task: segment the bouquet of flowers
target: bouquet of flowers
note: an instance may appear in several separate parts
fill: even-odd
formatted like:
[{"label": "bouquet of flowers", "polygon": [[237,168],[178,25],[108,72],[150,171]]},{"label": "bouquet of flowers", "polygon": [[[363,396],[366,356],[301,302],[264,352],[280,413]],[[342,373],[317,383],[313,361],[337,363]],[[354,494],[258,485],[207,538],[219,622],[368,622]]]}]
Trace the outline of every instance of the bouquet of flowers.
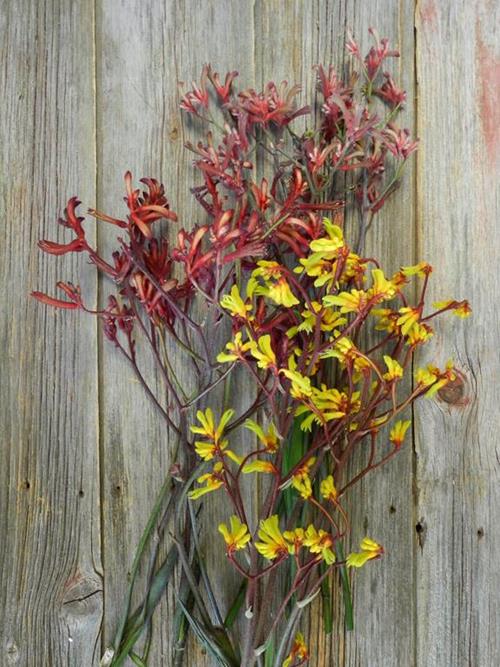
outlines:
[{"label": "bouquet of flowers", "polygon": [[[398,454],[410,426],[409,407],[420,397],[432,397],[457,376],[452,361],[444,368],[415,366],[414,353],[433,336],[432,319],[446,311],[463,318],[471,313],[467,301],[446,300],[429,306],[425,299],[432,268],[424,261],[387,276],[376,257],[366,256],[365,242],[379,211],[398,188],[405,165],[418,144],[396,121],[407,97],[384,68],[398,53],[372,30],[374,44],[364,58],[352,37],[346,45],[355,65],[348,77],[340,77],[333,67],[316,67],[319,104],[300,107],[295,103],[301,87],[269,82],[262,91],[236,89],[237,71],[226,74],[224,80],[209,66],[204,66],[200,81],[181,99],[181,107],[205,133],[205,140],[188,144],[199,179],[190,190],[201,208],[200,224],[179,228],[162,184],[151,178],[142,178],[143,190],[135,188],[131,173],[125,175],[126,216],[116,217],[91,209],[91,217],[117,228],[116,251],[106,258],[88,243],[77,198],[70,199],[60,224],[75,235],[69,242],[40,241],[41,250],[54,255],[83,252],[113,287],[106,304],[96,312],[86,307],[78,285],[59,281],[62,299],[35,292],[36,299],[52,307],[89,312],[100,319],[106,339],[125,357],[165,423],[172,462],[133,562],[128,596],[113,646],[107,650],[101,664],[119,666],[130,658],[138,665],[148,664],[152,614],[167,586],[175,585],[178,611],[172,622],[177,644],[171,663],[180,666],[189,628],[220,665],[299,667],[310,658],[300,626],[302,611],[321,593],[326,633],[332,630],[330,591],[337,584],[343,588],[346,626],[352,627],[351,572],[382,557],[385,549],[370,534],[353,550],[345,498],[355,484]],[[234,602],[223,609],[203,554],[204,527],[202,505],[208,495],[220,506],[220,548],[240,582],[223,596]],[[239,373],[247,375],[252,385],[243,410],[231,404],[231,387]],[[144,369],[145,354],[153,357],[162,383],[160,391]],[[258,504],[244,489],[250,478],[260,488]],[[176,370],[179,364],[190,369],[187,387]],[[140,567],[147,567],[145,589],[138,591]],[[165,556],[160,558],[160,543],[165,543]],[[133,595],[142,601],[133,609]]]}]

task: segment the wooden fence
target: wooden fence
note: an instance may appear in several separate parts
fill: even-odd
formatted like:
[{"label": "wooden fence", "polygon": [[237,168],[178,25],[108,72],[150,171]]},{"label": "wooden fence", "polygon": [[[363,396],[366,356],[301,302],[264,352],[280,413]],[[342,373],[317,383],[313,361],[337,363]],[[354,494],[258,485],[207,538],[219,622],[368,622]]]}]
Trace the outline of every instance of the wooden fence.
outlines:
[{"label": "wooden fence", "polygon": [[[341,63],[347,27],[367,46],[369,26],[374,26],[402,51],[397,66],[410,98],[404,121],[421,138],[421,149],[370,244],[393,268],[425,258],[435,266],[432,297],[458,296],[470,299],[475,315],[468,321],[446,318],[430,354],[440,362],[453,357],[465,378],[465,392],[417,406],[414,439],[393,463],[363,483],[351,501],[356,540],[366,530],[384,544],[388,555],[376,566],[360,572],[355,581],[356,632],[323,636],[317,610],[310,619],[311,665],[363,667],[492,667],[500,663],[500,490],[498,309],[500,100],[499,3],[490,0],[188,0],[3,0],[1,7],[1,217],[4,236],[0,248],[2,357],[1,373],[0,560],[0,664],[39,667],[96,666],[114,631],[134,548],[168,465],[166,438],[154,411],[111,346],[105,343],[92,318],[45,309],[26,297],[32,288],[51,290],[56,278],[83,275],[86,299],[96,304],[106,291],[80,260],[57,261],[36,251],[39,237],[55,238],[55,221],[69,196],[77,193],[86,205],[117,212],[124,172],[161,177],[175,206],[194,218],[196,210],[188,202],[189,157],[183,149],[185,129],[177,104],[177,82],[197,78],[204,62],[211,61],[219,70],[238,69],[244,82],[258,86],[268,77],[312,84],[314,63]],[[170,594],[162,601],[155,622],[156,639],[150,665],[170,665],[169,617],[175,605]],[[201,667],[212,663],[190,644],[186,664]],[[99,230],[94,241],[104,250],[109,239]],[[222,558],[215,548],[209,559]]]}]

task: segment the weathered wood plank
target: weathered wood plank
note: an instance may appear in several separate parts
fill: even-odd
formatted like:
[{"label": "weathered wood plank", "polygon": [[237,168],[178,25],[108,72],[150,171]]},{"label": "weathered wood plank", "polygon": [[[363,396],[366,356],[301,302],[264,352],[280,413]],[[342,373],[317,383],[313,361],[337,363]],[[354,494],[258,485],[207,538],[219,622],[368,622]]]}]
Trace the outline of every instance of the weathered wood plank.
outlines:
[{"label": "weathered wood plank", "polygon": [[437,3],[430,0],[418,3],[416,15],[419,136],[423,141],[418,163],[418,224],[419,254],[435,266],[429,300],[457,297],[470,299],[473,309],[472,320],[460,321],[450,315],[439,326],[440,341],[429,351],[429,359],[436,357],[443,365],[451,356],[466,379],[462,396],[448,394],[448,401],[426,402],[417,412],[417,517],[422,527],[417,555],[417,666],[488,666],[499,662],[500,572],[496,562],[500,546],[497,509],[500,503],[500,459],[497,434],[499,429],[498,395],[499,359],[497,348],[500,325],[498,310],[499,187],[500,67],[498,32],[500,17],[499,4],[486,1]]},{"label": "weathered wood plank", "polygon": [[[172,66],[172,50],[164,35],[171,27],[171,8],[154,2],[147,7],[141,2],[121,3],[103,1],[97,3],[96,22],[97,66],[98,195],[97,204],[99,209],[118,216],[124,215],[123,194],[124,190],[123,175],[128,169],[133,172],[135,187],[143,176],[161,177],[163,169],[164,149],[172,121],[172,105],[168,89],[171,82],[163,73]],[[105,611],[103,632],[105,648],[111,643],[122,613],[128,581],[127,576],[140,537],[169,466],[168,451],[169,433],[136,379],[133,371],[115,348],[105,338],[101,344],[99,376],[101,433],[103,544]],[[162,602],[155,620],[155,640],[151,656],[152,664],[168,664],[169,645],[165,619],[171,612],[171,597]],[[116,229],[104,228],[99,230],[99,250],[108,255],[116,246]],[[154,366],[151,362],[144,370],[154,390],[159,389]],[[103,282],[100,287],[100,301],[103,305],[114,287]]]},{"label": "weathered wood plank", "polygon": [[[353,496],[351,513],[353,529],[352,543],[355,547],[366,533],[382,543],[386,551],[384,558],[376,566],[354,574],[354,605],[357,610],[355,631],[346,635],[346,654],[339,664],[366,667],[395,667],[412,664],[415,643],[414,564],[413,471],[413,453],[409,437],[404,448],[390,463],[365,478]],[[388,37],[392,46],[400,50],[400,58],[388,63],[387,70],[395,72],[396,78],[408,93],[408,104],[397,122],[415,134],[414,97],[415,93],[414,60],[413,1],[381,1],[368,3],[358,2],[349,4],[355,34],[358,41],[369,47],[368,27],[374,27],[381,37]],[[412,264],[415,258],[415,225],[414,192],[415,160],[411,159],[405,171],[401,187],[383,209],[367,240],[367,255],[379,257],[388,275],[405,265]],[[380,450],[384,448],[383,438],[388,436],[387,431],[381,433]],[[348,13],[346,20],[348,27],[350,19]],[[403,418],[411,418],[411,414],[406,414]]]},{"label": "weathered wood plank", "polygon": [[[361,483],[348,500],[353,528],[352,543],[354,547],[365,534],[371,535],[385,546],[387,553],[382,562],[354,576],[354,603],[356,612],[356,629],[354,633],[343,633],[342,628],[342,597],[338,587],[334,594],[337,622],[331,639],[324,637],[320,605],[315,606],[308,623],[312,656],[311,665],[359,665],[371,667],[408,664],[414,645],[414,607],[412,566],[414,545],[412,483],[413,455],[410,446],[385,468],[378,471]],[[257,3],[257,76],[262,78],[275,77],[277,81],[285,77],[291,82],[303,81],[308,94],[314,87],[313,64],[335,64],[340,72],[348,62],[344,49],[347,28],[351,30],[364,52],[371,46],[368,29],[371,25],[401,50],[401,58],[394,62],[394,70],[409,93],[409,104],[402,121],[411,128],[415,125],[412,100],[414,85],[413,2],[380,2],[362,3],[353,1],[342,3],[323,1],[308,3],[299,1],[284,3],[277,1]],[[414,255],[413,164],[406,173],[402,188],[382,212],[368,240],[368,254],[380,257],[388,273],[412,262]],[[381,631],[389,629],[381,642]]]},{"label": "weathered wood plank", "polygon": [[1,289],[1,337],[4,347],[0,409],[2,464],[0,468],[0,664],[5,665],[93,665],[100,655],[99,634],[102,611],[102,591],[100,558],[96,332],[94,319],[49,309],[29,298],[29,290],[40,289],[54,293],[56,278],[74,278],[84,269],[83,291],[90,307],[95,305],[96,281],[92,271],[85,271],[85,258],[62,260],[42,255],[35,246],[39,237],[66,239],[70,236],[55,224],[69,197],[77,193],[87,199],[94,199],[95,165],[93,34],[93,11],[91,2],[14,2],[2,2],[1,85],[3,100],[0,124],[1,166],[0,202],[3,233],[0,255]]},{"label": "weathered wood plank", "polygon": [[[250,3],[212,1],[194,5],[186,2],[153,3],[145,10],[143,2],[130,2],[120,6],[112,0],[101,0],[98,4],[98,44],[103,53],[98,64],[99,208],[117,211],[122,195],[122,174],[130,168],[137,179],[144,175],[157,177],[164,182],[173,209],[180,214],[179,224],[190,229],[194,223],[203,221],[202,212],[188,191],[193,181],[192,157],[182,146],[188,138],[198,141],[201,137],[188,127],[178,108],[178,82],[185,81],[188,89],[192,79],[198,80],[204,63],[209,60],[219,72],[236,68],[250,84],[253,80],[253,9]],[[167,432],[153,408],[114,349],[104,343],[101,360],[103,488],[105,587],[105,645],[111,640],[123,602],[127,572],[142,529],[170,464]],[[206,550],[207,565],[214,574],[218,594],[225,589],[217,583],[232,573],[227,563],[222,567],[223,551],[219,539],[214,540],[213,525],[226,518],[226,507],[206,501],[202,519],[208,529],[201,536],[202,548]],[[173,640],[171,629],[174,601],[171,593],[161,604],[155,620],[155,641],[150,658],[151,664],[170,665]],[[185,664],[204,666],[210,662],[193,640],[188,647]],[[110,249],[110,240],[103,235],[99,238],[101,248]],[[236,385],[235,394],[245,395],[242,385]],[[155,376],[151,366],[148,372]]]},{"label": "weathered wood plank", "polygon": [[[69,194],[78,193],[88,203],[118,213],[124,172],[161,177],[187,228],[200,216],[187,191],[193,172],[182,144],[190,132],[179,114],[175,92],[178,80],[195,79],[208,59],[221,71],[237,68],[246,84],[259,86],[268,77],[313,85],[313,63],[342,62],[346,26],[364,46],[370,24],[399,46],[401,78],[413,99],[414,18],[412,2],[254,1],[140,3],[97,2],[97,69],[98,187],[95,191],[94,59],[94,15],[90,3],[4,3],[1,16],[4,38],[1,48],[5,108],[1,124],[2,158],[1,208],[6,230],[2,251],[2,334],[7,343],[1,406],[3,460],[0,499],[0,560],[2,665],[95,664],[100,654],[99,625],[102,611],[99,518],[98,420],[102,428],[101,445],[106,616],[103,643],[109,643],[122,607],[127,572],[143,526],[169,464],[166,430],[127,368],[105,341],[100,344],[100,414],[97,404],[95,321],[67,313],[56,313],[26,300],[26,292],[37,287],[50,290],[57,277],[76,275],[84,261],[58,261],[35,252],[36,238],[56,234],[54,220]],[[427,402],[416,409],[416,450],[406,449],[393,464],[362,484],[350,500],[354,543],[366,532],[385,544],[387,557],[355,578],[356,633],[324,639],[319,607],[303,625],[309,632],[314,666],[489,665],[498,662],[500,643],[495,624],[500,615],[500,574],[494,564],[500,545],[494,508],[499,504],[499,456],[493,437],[499,427],[495,400],[499,358],[493,354],[500,322],[489,295],[497,293],[492,271],[499,238],[495,224],[499,206],[499,60],[497,46],[498,7],[488,0],[436,2],[417,2],[418,133],[422,140],[417,174],[410,168],[403,186],[374,231],[369,247],[391,268],[425,258],[436,266],[429,298],[468,297],[476,311],[472,323],[448,319],[438,328],[442,341],[428,352],[428,359],[454,357],[466,380],[464,398],[457,403]],[[171,664],[170,625],[174,600],[164,599],[156,619],[151,664]],[[229,574],[219,543],[208,530],[202,537],[208,564],[222,586]],[[204,519],[210,527],[224,518],[225,507],[209,501]],[[202,667],[213,663],[191,642],[185,663]],[[96,283],[91,269],[82,285],[89,304],[96,300]],[[110,249],[108,232],[99,232],[99,248]],[[411,103],[405,117],[410,129],[416,122]],[[239,380],[234,393],[244,396],[246,384]],[[335,594],[335,608],[341,616],[341,602]],[[108,289],[101,285],[101,303]],[[417,543],[414,527],[421,524]]]}]

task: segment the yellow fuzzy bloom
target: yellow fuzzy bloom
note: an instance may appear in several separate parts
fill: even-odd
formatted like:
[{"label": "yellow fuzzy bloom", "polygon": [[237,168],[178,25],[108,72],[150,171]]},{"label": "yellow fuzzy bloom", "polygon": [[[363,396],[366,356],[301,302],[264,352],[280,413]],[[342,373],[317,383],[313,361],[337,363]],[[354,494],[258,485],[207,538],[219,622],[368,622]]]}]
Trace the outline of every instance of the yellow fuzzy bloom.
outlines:
[{"label": "yellow fuzzy bloom", "polygon": [[426,262],[421,262],[415,265],[401,268],[401,272],[404,276],[409,277],[415,275],[419,277],[423,278],[431,273],[432,269],[431,265]]},{"label": "yellow fuzzy bloom", "polygon": [[222,463],[218,462],[215,465],[212,472],[200,476],[197,480],[198,484],[205,484],[205,486],[201,486],[188,493],[188,497],[193,500],[197,499],[209,492],[215,491],[223,485],[222,474],[223,467]]},{"label": "yellow fuzzy bloom", "polygon": [[360,544],[361,551],[349,554],[346,561],[347,567],[353,567],[360,568],[368,561],[380,557],[383,553],[383,549],[379,544],[367,537],[365,537]]},{"label": "yellow fuzzy bloom", "polygon": [[359,313],[367,306],[368,300],[368,294],[360,290],[354,289],[349,292],[342,292],[337,295],[328,295],[323,298],[323,304],[326,306],[336,306],[340,307],[340,312],[345,313],[354,312]]},{"label": "yellow fuzzy bloom", "polygon": [[219,524],[218,529],[221,534],[222,534],[226,544],[226,549],[228,554],[231,554],[235,551],[245,548],[251,538],[246,524],[242,523],[236,515],[230,516],[230,527],[223,523]]},{"label": "yellow fuzzy bloom", "polygon": [[303,664],[307,660],[309,656],[308,649],[303,637],[302,633],[298,632],[295,637],[291,650],[289,654],[283,663],[282,667],[292,667],[293,664]]},{"label": "yellow fuzzy bloom", "polygon": [[274,283],[269,285],[267,289],[267,296],[278,305],[282,305],[289,308],[300,303],[298,299],[294,295],[285,277],[283,277]]},{"label": "yellow fuzzy bloom", "polygon": [[455,315],[464,318],[471,316],[472,310],[469,304],[466,300],[464,300],[456,305],[453,310]]},{"label": "yellow fuzzy bloom", "polygon": [[308,499],[312,494],[312,487],[309,475],[309,471],[316,461],[316,457],[311,457],[303,464],[298,468],[293,476],[292,475],[291,482],[292,486],[297,490],[303,499]]},{"label": "yellow fuzzy bloom", "polygon": [[196,453],[205,461],[211,460],[215,455],[219,449],[219,446],[211,442],[195,441],[195,447]]},{"label": "yellow fuzzy bloom", "polygon": [[289,554],[289,547],[284,537],[279,528],[279,519],[278,515],[274,515],[266,519],[261,521],[258,536],[262,541],[254,543],[257,550],[263,557],[269,560],[273,560],[278,557],[282,557]]},{"label": "yellow fuzzy bloom", "polygon": [[369,298],[377,303],[381,301],[393,298],[395,294],[396,290],[394,285],[391,281],[386,279],[382,270],[380,269],[373,269],[372,274],[373,282],[372,286],[368,291]]},{"label": "yellow fuzzy bloom", "polygon": [[320,487],[320,492],[323,498],[332,502],[335,503],[337,498],[338,493],[334,483],[333,475],[329,475],[321,482]]},{"label": "yellow fuzzy bloom", "polygon": [[309,476],[299,477],[294,476],[291,483],[293,487],[299,494],[305,501],[312,496],[312,485]]},{"label": "yellow fuzzy bloom", "polygon": [[285,539],[289,544],[289,552],[292,554],[297,553],[299,549],[303,544],[305,536],[305,532],[303,528],[298,527],[291,531],[284,531],[283,535]]},{"label": "yellow fuzzy bloom", "polygon": [[411,346],[416,346],[423,343],[427,342],[433,335],[433,331],[430,326],[426,324],[416,323],[411,328],[408,334],[406,339],[406,343]]},{"label": "yellow fuzzy bloom", "polygon": [[411,424],[410,420],[396,422],[394,426],[391,430],[389,440],[394,444],[396,448],[400,448],[404,440],[406,432]]},{"label": "yellow fuzzy bloom", "polygon": [[352,365],[355,372],[353,378],[355,382],[359,381],[363,370],[374,366],[373,362],[363,356],[361,352],[347,336],[343,336],[336,341],[333,347],[320,354],[321,358],[333,357],[338,359],[343,366]]},{"label": "yellow fuzzy bloom", "polygon": [[335,555],[332,549],[333,543],[331,535],[322,529],[317,530],[311,523],[305,531],[305,537],[303,541],[304,546],[308,547],[310,552],[314,554],[321,554],[321,558],[325,561],[328,566],[335,562]]},{"label": "yellow fuzzy bloom", "polygon": [[196,416],[201,425],[202,426],[191,426],[191,430],[193,433],[200,434],[216,442],[220,439],[227,424],[234,414],[234,410],[230,409],[225,411],[217,425],[215,423],[213,411],[209,408],[204,411],[198,410]]},{"label": "yellow fuzzy bloom", "polygon": [[399,335],[400,331],[400,326],[396,323],[399,318],[399,313],[394,311],[389,308],[372,309],[370,314],[376,316],[378,319],[375,329],[379,331],[385,331]]},{"label": "yellow fuzzy bloom", "polygon": [[321,313],[320,325],[321,331],[332,331],[334,328],[342,326],[347,322],[346,318],[341,316],[339,313],[329,308],[324,308],[318,301],[311,301],[312,310],[307,304],[306,309],[301,312],[302,321],[300,324],[291,328],[287,332],[287,337],[292,338],[299,332],[304,331],[307,333],[311,333],[315,330],[318,314]]},{"label": "yellow fuzzy bloom", "polygon": [[209,442],[201,441],[196,441],[194,444],[196,452],[202,459],[207,461],[213,458],[217,455],[221,456],[226,455],[234,461],[240,463],[241,459],[233,452],[227,448],[228,443],[227,440],[222,440],[222,435],[227,424],[234,414],[234,410],[230,409],[224,412],[220,420],[216,425],[213,412],[209,407],[204,411],[198,411],[196,417],[202,426],[191,426],[191,432],[202,435],[209,439]]},{"label": "yellow fuzzy bloom", "polygon": [[313,387],[312,389],[310,377],[302,376],[298,371],[287,369],[282,369],[280,372],[288,378],[291,382],[290,392],[291,396],[300,400],[312,395]]},{"label": "yellow fuzzy bloom", "polygon": [[436,374],[431,371],[435,368],[431,366],[427,368],[418,368],[415,372],[414,377],[415,375],[415,380],[418,385],[424,386],[428,386],[433,384],[436,380]]},{"label": "yellow fuzzy bloom", "polygon": [[256,472],[263,473],[268,473],[277,474],[277,469],[271,462],[262,460],[256,460],[251,462],[244,465],[242,469],[242,473],[252,473]]},{"label": "yellow fuzzy bloom", "polygon": [[271,346],[271,338],[269,334],[259,337],[257,343],[253,342],[252,341],[250,350],[252,355],[257,361],[258,367],[265,369],[271,366],[276,366],[276,357]]},{"label": "yellow fuzzy bloom", "polygon": [[434,396],[438,391],[451,381],[455,381],[456,377],[454,370],[453,362],[451,360],[447,363],[445,371],[441,371],[437,368],[431,365],[430,365],[425,369],[420,367],[415,373],[415,379],[418,385],[425,387],[429,386],[429,388],[425,394],[425,397],[430,398]]},{"label": "yellow fuzzy bloom", "polygon": [[308,412],[312,413],[306,417],[301,424],[301,430],[310,430],[314,421],[320,424],[329,421],[342,418],[348,415],[354,414],[360,410],[360,392],[353,392],[351,396],[334,388],[328,389],[323,383],[320,388],[313,388],[311,396],[309,400],[320,414],[321,420],[311,406],[306,404],[298,407],[295,414],[298,415]]},{"label": "yellow fuzzy bloom", "polygon": [[263,444],[267,451],[274,454],[278,449],[279,445],[278,436],[274,424],[270,423],[267,432],[264,432],[261,426],[251,419],[248,419],[244,422],[243,426],[254,433],[258,437],[259,441]]},{"label": "yellow fuzzy bloom", "polygon": [[384,361],[386,365],[388,370],[383,376],[386,381],[390,381],[397,380],[403,377],[403,369],[399,363],[388,355],[384,355]]},{"label": "yellow fuzzy bloom", "polygon": [[401,328],[402,334],[406,336],[414,324],[418,322],[420,318],[420,310],[416,308],[406,307],[401,307],[399,310],[399,318],[397,319],[397,323]]},{"label": "yellow fuzzy bloom", "polygon": [[237,285],[233,285],[229,294],[224,295],[221,300],[220,303],[222,307],[230,312],[233,317],[239,317],[247,321],[249,312],[252,308],[252,305],[244,302],[241,296]]},{"label": "yellow fuzzy bloom", "polygon": [[313,240],[309,245],[310,249],[314,252],[320,253],[324,255],[335,255],[338,250],[344,246],[344,241],[342,229],[338,225],[330,224],[324,226],[328,236]]},{"label": "yellow fuzzy bloom", "polygon": [[315,278],[314,285],[317,287],[321,287],[328,282],[334,282],[335,274],[336,261],[332,262],[325,259],[321,253],[314,253],[306,257],[299,260],[301,266],[296,267],[294,270],[295,273],[301,273],[305,270],[308,276]]},{"label": "yellow fuzzy bloom", "polygon": [[273,279],[277,279],[281,277],[283,271],[282,267],[278,262],[274,261],[265,260],[261,260],[257,262],[257,268],[252,273],[252,278],[261,277],[265,282],[269,281]]},{"label": "yellow fuzzy bloom", "polygon": [[242,459],[231,450],[227,449],[228,442],[227,440],[219,441],[219,439],[216,443],[212,442],[196,441],[194,444],[196,453],[205,461],[211,460],[215,455],[223,456],[223,455],[227,456],[236,463],[240,464]]},{"label": "yellow fuzzy bloom", "polygon": [[293,293],[283,273],[283,267],[275,261],[262,260],[258,262],[258,268],[253,271],[252,276],[253,281],[260,277],[264,282],[264,284],[254,288],[253,292],[267,297],[271,299],[278,305],[282,305],[289,308],[300,303]]},{"label": "yellow fuzzy bloom", "polygon": [[219,363],[233,362],[244,357],[245,353],[251,348],[251,343],[249,342],[242,343],[242,334],[240,331],[235,334],[233,341],[229,341],[226,345],[227,352],[222,352],[218,354],[217,359]]},{"label": "yellow fuzzy bloom", "polygon": [[442,310],[447,308],[453,311],[453,314],[459,317],[465,318],[470,316],[472,312],[471,308],[469,304],[466,300],[459,302],[452,300],[448,300],[446,301],[434,302],[433,307],[439,310]]}]

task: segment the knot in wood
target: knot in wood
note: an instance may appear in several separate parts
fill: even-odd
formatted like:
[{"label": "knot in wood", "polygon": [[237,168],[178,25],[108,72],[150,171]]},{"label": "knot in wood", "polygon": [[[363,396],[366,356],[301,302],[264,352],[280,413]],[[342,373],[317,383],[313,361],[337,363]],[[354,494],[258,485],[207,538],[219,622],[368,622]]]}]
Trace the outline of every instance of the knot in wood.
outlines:
[{"label": "knot in wood", "polygon": [[463,406],[468,405],[469,401],[465,394],[466,394],[466,377],[459,371],[454,368],[455,376],[456,376],[454,380],[449,382],[445,386],[438,390],[438,395],[441,400],[451,405],[458,406]]}]

